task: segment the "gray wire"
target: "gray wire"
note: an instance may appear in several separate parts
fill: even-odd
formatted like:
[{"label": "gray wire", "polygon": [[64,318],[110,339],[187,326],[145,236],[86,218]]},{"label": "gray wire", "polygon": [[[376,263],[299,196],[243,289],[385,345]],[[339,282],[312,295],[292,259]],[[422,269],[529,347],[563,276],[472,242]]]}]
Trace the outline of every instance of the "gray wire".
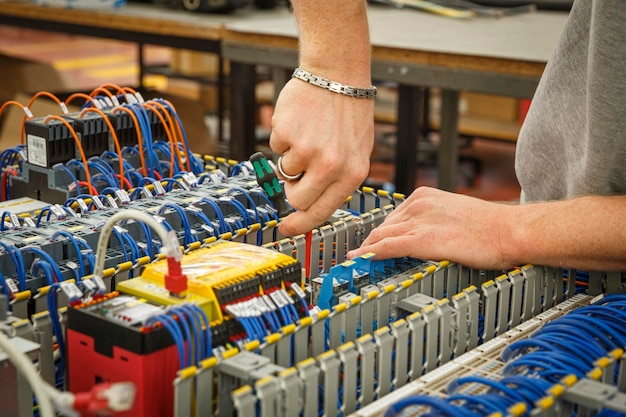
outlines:
[{"label": "gray wire", "polygon": [[0,350],[4,351],[17,370],[26,378],[32,389],[38,401],[40,413],[41,417],[56,417],[52,400],[45,388],[46,383],[36,371],[30,359],[23,353],[17,349],[6,335],[0,331]]}]

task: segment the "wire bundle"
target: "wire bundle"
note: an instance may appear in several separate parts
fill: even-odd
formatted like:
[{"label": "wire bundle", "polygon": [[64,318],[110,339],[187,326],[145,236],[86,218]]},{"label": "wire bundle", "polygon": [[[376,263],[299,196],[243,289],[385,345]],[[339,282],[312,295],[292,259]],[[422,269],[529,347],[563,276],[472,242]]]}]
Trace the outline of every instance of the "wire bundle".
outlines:
[{"label": "wire bundle", "polygon": [[144,325],[147,327],[162,326],[171,335],[177,350],[181,369],[194,365],[211,356],[213,350],[210,324],[208,318],[202,309],[193,303],[185,303],[168,309],[165,313],[149,318]]},{"label": "wire bundle", "polygon": [[[486,416],[495,413],[506,415],[511,407],[522,403],[526,411],[522,414],[528,416],[538,400],[546,396],[550,388],[561,381],[565,376],[573,375],[582,380],[596,365],[596,361],[616,349],[623,349],[626,345],[626,295],[607,295],[594,304],[579,308],[560,318],[546,324],[530,338],[514,342],[503,351],[502,358],[506,363],[502,371],[502,378],[496,381],[482,376],[467,376],[456,379],[447,386],[448,397],[442,398],[425,395],[418,395],[405,398],[392,405],[383,416],[392,417],[401,415],[410,408],[413,416],[417,405],[430,408],[429,416],[460,416],[465,417]],[[609,410],[603,410],[599,415],[606,417],[621,415]]]}]

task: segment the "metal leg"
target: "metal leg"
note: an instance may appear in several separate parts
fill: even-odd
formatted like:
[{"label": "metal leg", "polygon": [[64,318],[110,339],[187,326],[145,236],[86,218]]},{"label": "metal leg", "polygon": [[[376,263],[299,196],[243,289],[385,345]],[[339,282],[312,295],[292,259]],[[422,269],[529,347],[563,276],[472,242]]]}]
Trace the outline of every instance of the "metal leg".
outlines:
[{"label": "metal leg", "polygon": [[225,83],[224,64],[224,60],[221,53],[218,53],[218,71],[217,90],[218,100],[217,104],[218,126],[218,131],[217,138],[218,142],[224,142],[224,119],[225,115],[224,96],[224,92],[226,87]]},{"label": "metal leg", "polygon": [[256,116],[256,100],[255,96],[256,70],[255,66],[231,61],[230,72],[230,128],[231,132],[230,143],[230,158],[241,161],[247,160],[251,154],[255,152],[256,138],[255,134]]},{"label": "metal leg", "polygon": [[450,90],[442,90],[441,115],[440,145],[438,167],[438,185],[440,189],[451,191],[456,191],[457,183],[458,147],[457,141],[458,135],[458,110],[459,92]]},{"label": "metal leg", "polygon": [[138,60],[139,74],[138,87],[139,91],[144,91],[144,79],[145,75],[144,62],[144,44],[142,43],[138,43],[138,56],[137,54]]},{"label": "metal leg", "polygon": [[420,128],[418,121],[420,117],[423,104],[423,88],[404,85],[399,85],[398,89],[397,132],[396,156],[395,160],[396,164],[395,181],[397,192],[409,194],[414,190],[416,177],[416,159]]}]

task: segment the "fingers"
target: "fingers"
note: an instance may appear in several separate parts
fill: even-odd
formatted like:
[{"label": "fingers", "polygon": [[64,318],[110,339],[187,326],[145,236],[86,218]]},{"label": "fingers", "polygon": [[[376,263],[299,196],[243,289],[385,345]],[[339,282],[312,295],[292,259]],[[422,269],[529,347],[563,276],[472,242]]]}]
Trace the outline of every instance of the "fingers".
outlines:
[{"label": "fingers", "polygon": [[[314,199],[311,205],[305,209],[299,209],[282,220],[279,225],[279,229],[282,234],[288,236],[292,236],[310,231],[326,222],[336,209],[344,203],[346,197],[354,188],[343,183],[334,182],[325,189],[318,193],[319,197]],[[308,193],[313,191],[308,184],[300,184],[308,174],[298,181],[297,187],[302,187]]]},{"label": "fingers", "polygon": [[381,240],[376,241],[371,244],[363,245],[347,254],[348,259],[352,259],[368,253],[375,253],[375,259],[385,259],[402,257],[407,256],[412,256],[412,253],[416,251],[414,238],[408,235],[402,235],[400,236],[389,236]]}]

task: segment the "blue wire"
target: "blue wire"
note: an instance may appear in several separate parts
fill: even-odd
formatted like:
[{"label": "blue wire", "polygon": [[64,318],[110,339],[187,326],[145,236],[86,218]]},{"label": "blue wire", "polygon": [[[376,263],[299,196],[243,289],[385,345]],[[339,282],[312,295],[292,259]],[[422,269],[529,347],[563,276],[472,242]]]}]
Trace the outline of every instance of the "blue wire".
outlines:
[{"label": "blue wire", "polygon": [[144,222],[138,220],[134,220],[140,225],[144,234],[144,238],[146,243],[146,255],[150,257],[151,260],[154,259],[154,255],[152,235],[151,228],[147,226]]},{"label": "blue wire", "polygon": [[47,303],[53,331],[56,338],[59,349],[60,357],[58,369],[59,373],[63,374],[65,367],[64,365],[66,353],[64,337],[59,317],[57,302],[57,292],[60,287],[60,284],[56,283],[52,284],[47,294]]},{"label": "blue wire", "polygon": [[68,174],[70,178],[75,185],[76,189],[76,193],[79,194],[81,193],[81,188],[78,180],[74,173],[66,166],[63,164],[58,164],[53,167],[54,170],[59,169],[63,170],[64,172]]},{"label": "blue wire", "polygon": [[17,247],[13,244],[8,245],[0,240],[0,246],[4,249],[5,253],[9,254],[15,266],[16,272],[18,279],[19,290],[22,291],[26,290],[26,277],[25,266],[23,258],[21,253]]},{"label": "blue wire", "polygon": [[132,238],[127,232],[122,232],[121,235],[124,240],[128,246],[130,250],[131,254],[131,260],[134,266],[137,262],[137,259],[141,257],[140,249],[138,247],[136,243]]},{"label": "blue wire", "polygon": [[[82,253],[78,243],[73,235],[65,231],[60,230],[55,232],[50,238],[51,241],[55,241],[58,236],[62,236],[68,239],[69,241],[74,247],[78,261],[80,276],[81,277],[86,276],[83,259],[82,258]],[[76,282],[80,282],[80,278]]]},{"label": "blue wire", "polygon": [[[40,269],[43,271],[45,281],[47,286],[55,284],[54,279],[54,272],[52,271],[52,267],[49,262],[41,259],[35,259],[31,265],[31,275],[36,276]],[[77,271],[75,271],[75,275],[78,276]]]},{"label": "blue wire", "polygon": [[[184,337],[183,341],[186,340],[185,363],[184,367],[187,367],[191,365],[192,357],[192,346],[191,331],[189,327],[189,324],[185,318],[184,314],[183,312],[182,317],[179,316],[179,321],[183,329]],[[177,321],[170,315],[174,314],[178,314],[170,310],[168,313],[175,325],[178,329]]]},{"label": "blue wire", "polygon": [[63,276],[60,269],[58,265],[50,255],[42,250],[34,247],[27,246],[20,249],[21,254],[26,254],[31,253],[37,255],[47,261],[52,266],[54,274],[56,275],[58,281],[63,281]]},{"label": "blue wire", "polygon": [[[111,186],[121,188],[119,181],[115,176],[110,170],[110,168],[107,164],[105,168],[100,164],[92,160],[87,162],[87,167],[91,170],[95,170],[97,171],[106,178],[106,182]],[[97,175],[92,175],[92,180],[95,176]]]},{"label": "blue wire", "polygon": [[36,227],[39,227],[43,214],[47,212],[47,216],[46,221],[49,221],[51,215],[51,211],[50,206],[43,207],[40,211],[36,221]]},{"label": "blue wire", "polygon": [[[5,217],[8,217],[10,222],[11,222],[13,228],[17,227],[14,225],[10,217],[11,213],[7,211],[3,211],[0,217],[0,231],[4,231],[5,229],[4,225],[5,223]],[[17,225],[18,227],[20,226],[18,225]]]},{"label": "blue wire", "polygon": [[124,262],[128,262],[128,255],[126,249],[125,241],[120,232],[115,228],[113,228],[113,233],[116,237],[120,245],[122,253],[124,258]]},{"label": "blue wire", "polygon": [[162,216],[167,209],[171,209],[175,211],[178,215],[181,221],[181,223],[184,229],[185,245],[188,245],[196,241],[197,241],[197,236],[192,232],[190,224],[186,214],[184,210],[178,204],[172,203],[165,203],[158,209],[158,214]]},{"label": "blue wire", "polygon": [[153,325],[157,322],[160,322],[163,327],[171,336],[177,349],[179,358],[179,366],[181,369],[186,367],[185,359],[184,346],[184,341],[182,335],[178,326],[174,320],[166,314],[162,314],[152,318],[147,321],[146,325]]},{"label": "blue wire", "polygon": [[498,381],[476,376],[468,376],[455,379],[448,385],[447,390],[450,394],[456,392],[460,386],[469,383],[484,385],[496,391],[503,393],[508,397],[517,400],[515,401],[525,402],[524,397],[515,390]]},{"label": "blue wire", "polygon": [[[193,364],[199,364],[200,360],[200,352],[204,350],[202,344],[203,342],[201,336],[201,327],[198,326],[199,319],[196,315],[186,308],[185,304],[182,304],[171,309],[170,312],[177,315],[184,326],[188,326],[189,333],[186,335],[187,339],[187,344],[190,358],[193,350],[194,356],[194,360]],[[192,350],[191,338],[192,333],[193,334],[194,344]]]},{"label": "blue wire", "polygon": [[394,417],[398,416],[407,408],[413,406],[428,406],[433,410],[440,412],[444,415],[450,417],[474,417],[476,414],[450,404],[448,404],[444,399],[422,395],[414,395],[400,400],[389,407],[384,414],[383,417]]},{"label": "blue wire", "polygon": [[210,228],[209,232],[214,238],[216,235],[215,228],[208,217],[207,217],[201,209],[196,210],[189,208],[191,207],[186,207],[185,210],[188,213],[198,218],[202,221]]},{"label": "blue wire", "polygon": [[200,307],[195,304],[188,304],[189,308],[196,312],[197,315],[203,320],[206,331],[205,332],[205,352],[204,357],[207,358],[212,356],[212,337],[210,327],[210,322],[205,312]]},{"label": "blue wire", "polygon": [[229,232],[233,232],[232,228],[227,224],[224,218],[223,214],[221,210],[215,201],[209,198],[205,197],[201,199],[201,202],[205,203],[213,208],[216,217],[218,221],[219,226],[218,230],[218,234],[223,234]]}]

